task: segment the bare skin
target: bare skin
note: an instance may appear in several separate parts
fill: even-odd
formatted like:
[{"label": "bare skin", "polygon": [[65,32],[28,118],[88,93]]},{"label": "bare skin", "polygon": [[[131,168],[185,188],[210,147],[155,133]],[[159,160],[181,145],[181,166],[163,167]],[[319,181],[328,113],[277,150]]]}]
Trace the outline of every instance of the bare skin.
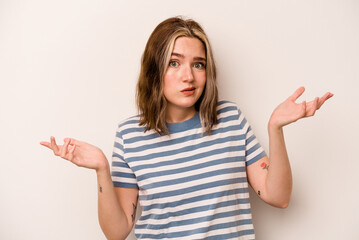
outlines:
[{"label": "bare skin", "polygon": [[[292,188],[292,175],[283,135],[283,127],[305,117],[310,117],[334,94],[328,93],[321,97],[309,102],[294,103],[303,93],[305,88],[301,87],[274,110],[268,123],[269,143],[270,156],[266,156],[247,167],[247,176],[250,184],[263,201],[274,206],[284,208],[288,206]],[[108,239],[125,239],[131,230],[134,224],[137,205],[138,193],[137,189],[114,187],[112,183],[109,164],[101,149],[87,143],[70,138],[64,138],[64,145],[57,145],[54,137],[51,137],[50,142],[45,141],[40,144],[52,150],[55,155],[67,160],[78,166],[95,170],[97,175],[98,189],[98,209],[100,226]],[[205,52],[202,43],[196,38],[181,37],[176,40],[169,65],[164,75],[164,94],[168,102],[168,107],[166,111],[166,121],[171,122],[179,122],[191,118],[196,112],[194,105],[202,94],[206,81]]]},{"label": "bare skin", "polygon": [[[327,93],[320,98],[316,98],[310,102],[294,103],[305,90],[301,87],[285,101],[278,106],[273,112],[269,121],[268,125],[270,157],[266,156],[247,167],[247,175],[249,183],[261,199],[271,205],[277,207],[284,208],[288,206],[292,189],[292,179],[291,170],[283,136],[283,127],[302,118],[314,116],[315,112],[334,94]],[[137,205],[138,193],[138,189],[133,189],[114,187],[111,178],[109,164],[101,149],[87,143],[70,138],[64,138],[64,145],[57,145],[54,137],[51,137],[50,142],[41,142],[40,144],[52,150],[54,154],[73,163],[78,166],[96,170],[98,185],[98,209],[100,226],[108,239],[126,239],[134,224]]]},{"label": "bare skin", "polygon": [[295,102],[303,93],[305,89],[301,87],[293,94],[276,108],[272,114],[268,124],[269,142],[269,157],[266,156],[247,167],[247,174],[249,182],[252,187],[262,199],[262,200],[275,207],[286,208],[289,204],[292,188],[292,177],[290,165],[283,134],[283,127],[300,119],[313,116],[327,100],[333,96],[333,94],[328,92],[320,98],[318,97],[309,102],[295,103]]},{"label": "bare skin", "polygon": [[[274,206],[283,208],[288,206],[292,188],[292,175],[283,135],[283,127],[305,117],[310,117],[334,94],[328,93],[321,97],[309,102],[294,103],[303,93],[305,88],[301,87],[274,110],[268,123],[269,143],[270,156],[266,156],[247,167],[247,175],[249,183],[258,194],[262,200]],[[50,142],[45,141],[40,144],[52,150],[55,155],[67,160],[78,166],[95,170],[97,175],[98,191],[98,209],[100,226],[108,239],[125,239],[131,230],[134,224],[137,205],[138,193],[137,189],[114,187],[111,178],[109,163],[101,149],[87,143],[70,138],[64,138],[64,145],[57,145],[54,137],[51,137]],[[206,82],[206,58],[205,49],[201,41],[195,38],[180,37],[175,42],[170,61],[164,76],[164,94],[168,102],[166,110],[166,121],[171,122],[180,122],[191,118],[196,112],[195,105],[202,93]]]},{"label": "bare skin", "polygon": [[116,188],[114,187],[111,179],[109,164],[102,150],[93,145],[70,138],[64,138],[64,145],[57,145],[54,137],[51,137],[50,142],[41,142],[40,144],[52,150],[54,154],[73,163],[78,166],[96,170],[99,191],[98,198],[98,212],[100,225],[107,239],[126,239],[134,224],[138,195],[138,189]]}]

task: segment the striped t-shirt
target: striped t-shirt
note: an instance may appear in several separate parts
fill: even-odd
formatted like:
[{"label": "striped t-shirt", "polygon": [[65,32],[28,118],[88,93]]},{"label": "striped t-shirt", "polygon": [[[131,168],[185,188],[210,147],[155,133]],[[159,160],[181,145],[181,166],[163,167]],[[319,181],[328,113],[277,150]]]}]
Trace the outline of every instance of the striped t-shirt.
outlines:
[{"label": "striped t-shirt", "polygon": [[120,123],[116,133],[112,163],[112,179],[115,187],[139,188],[139,203],[142,209],[142,213],[135,225],[135,234],[138,239],[255,239],[250,206],[246,171],[246,167],[263,157],[265,153],[255,137],[247,121],[234,103],[222,100],[218,105],[218,123],[212,130],[210,135],[203,135],[203,131],[198,113],[189,120],[179,123],[167,123],[170,135],[159,136],[155,131],[144,132],[145,127],[139,125],[139,116],[132,117]]}]

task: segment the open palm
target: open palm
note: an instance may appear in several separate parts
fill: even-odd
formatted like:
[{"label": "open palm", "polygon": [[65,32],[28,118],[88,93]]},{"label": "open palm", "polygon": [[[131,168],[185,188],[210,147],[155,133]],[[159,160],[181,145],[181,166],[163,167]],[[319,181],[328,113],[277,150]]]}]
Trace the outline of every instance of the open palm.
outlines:
[{"label": "open palm", "polygon": [[273,112],[270,121],[271,124],[277,127],[282,127],[298,120],[302,118],[313,116],[318,109],[324,104],[324,102],[333,96],[333,94],[328,92],[321,97],[322,98],[317,97],[313,100],[309,102],[296,103],[295,101],[302,95],[305,90],[304,86],[296,90],[294,94],[292,95],[277,107]]},{"label": "open palm", "polygon": [[98,170],[107,166],[108,163],[106,158],[101,149],[88,143],[69,138],[64,139],[64,145],[57,145],[54,137],[51,137],[50,142],[40,142],[40,144],[52,150],[56,156],[59,156],[73,163],[78,166]]}]

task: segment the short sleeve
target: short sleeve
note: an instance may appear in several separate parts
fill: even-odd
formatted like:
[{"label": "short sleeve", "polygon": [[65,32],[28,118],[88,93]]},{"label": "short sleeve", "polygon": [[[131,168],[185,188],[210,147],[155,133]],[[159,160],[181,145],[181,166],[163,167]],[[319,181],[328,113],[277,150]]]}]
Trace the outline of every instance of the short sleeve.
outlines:
[{"label": "short sleeve", "polygon": [[258,141],[250,125],[240,110],[238,108],[239,117],[239,121],[241,126],[245,133],[245,158],[246,166],[248,166],[265,156],[266,156],[266,154],[264,150]]},{"label": "short sleeve", "polygon": [[126,161],[125,162],[124,145],[123,140],[120,128],[118,128],[115,139],[112,157],[112,163],[111,168],[112,166],[111,174],[112,180],[115,187],[136,188],[138,188],[136,176]]}]

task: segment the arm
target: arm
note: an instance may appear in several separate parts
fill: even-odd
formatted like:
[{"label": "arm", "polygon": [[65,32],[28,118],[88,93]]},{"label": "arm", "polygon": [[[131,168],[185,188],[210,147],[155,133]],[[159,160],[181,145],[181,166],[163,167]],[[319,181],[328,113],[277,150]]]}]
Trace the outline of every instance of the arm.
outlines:
[{"label": "arm", "polygon": [[98,209],[99,221],[101,228],[105,235],[107,239],[125,239],[128,235],[132,229],[135,221],[135,217],[137,205],[138,189],[114,187],[111,177],[109,168],[107,169],[97,171],[98,191]]},{"label": "arm", "polygon": [[52,136],[50,142],[41,142],[40,144],[53,150],[54,154],[72,162],[73,163],[78,166],[96,170],[98,187],[98,205],[99,223],[107,239],[125,239],[130,232],[134,224],[134,218],[135,210],[134,206],[137,206],[138,189],[115,188],[112,183],[109,164],[102,151],[96,147],[87,143],[68,138],[65,141],[64,145],[57,145],[54,138]]},{"label": "arm", "polygon": [[292,189],[292,175],[289,160],[286,149],[283,132],[283,127],[302,118],[313,116],[326,100],[334,95],[330,93],[326,93],[322,98],[316,98],[312,101],[307,103],[303,102],[297,105],[295,101],[304,91],[304,87],[301,87],[291,96],[274,110],[268,124],[269,144],[269,158],[266,156],[247,167],[247,174],[249,182],[260,198],[267,203],[276,207],[285,208],[288,206]]}]

